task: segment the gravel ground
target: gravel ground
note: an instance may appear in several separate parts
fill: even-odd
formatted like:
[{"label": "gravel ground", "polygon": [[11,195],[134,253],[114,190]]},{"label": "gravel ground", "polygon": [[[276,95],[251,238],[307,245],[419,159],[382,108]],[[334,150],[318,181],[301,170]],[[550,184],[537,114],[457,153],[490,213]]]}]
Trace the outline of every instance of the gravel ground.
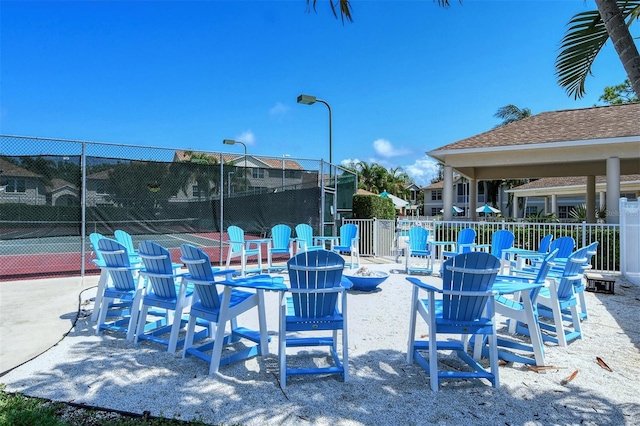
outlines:
[{"label": "gravel ground", "polygon": [[[269,357],[258,357],[222,368],[218,377],[207,376],[208,366],[200,360],[165,353],[159,346],[146,342],[135,345],[118,334],[94,335],[94,326],[89,319],[91,305],[87,304],[71,333],[53,348],[0,378],[7,391],[59,401],[185,420],[198,420],[213,424],[276,425],[351,425],[392,424],[405,425],[470,423],[478,425],[631,425],[640,424],[640,334],[637,327],[639,317],[640,289],[618,277],[614,295],[586,293],[590,319],[583,322],[583,338],[562,349],[549,343],[546,347],[547,366],[554,367],[540,374],[521,363],[500,366],[501,387],[497,390],[484,381],[445,381],[437,394],[430,391],[428,374],[416,365],[405,363],[411,288],[396,264],[366,266],[391,271],[391,277],[372,293],[349,292],[349,331],[350,381],[344,383],[336,376],[293,376],[284,391],[279,387],[277,352],[277,294],[267,294],[268,325],[272,338]],[[318,363],[327,362],[320,350],[311,349],[303,354]],[[253,315],[240,318],[243,324],[255,324]],[[597,363],[598,356],[613,370],[608,372]],[[442,362],[451,365],[455,358],[443,357]],[[86,290],[81,296],[88,301],[93,295]],[[437,278],[424,277],[425,281],[437,283]],[[423,325],[418,333],[426,334],[427,327]]]}]

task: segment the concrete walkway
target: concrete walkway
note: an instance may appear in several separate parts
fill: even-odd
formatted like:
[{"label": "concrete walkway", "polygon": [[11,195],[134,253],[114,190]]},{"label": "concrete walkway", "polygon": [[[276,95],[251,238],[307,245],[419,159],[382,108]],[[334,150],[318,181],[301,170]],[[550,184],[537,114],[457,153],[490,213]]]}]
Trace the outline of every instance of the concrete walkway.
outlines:
[{"label": "concrete walkway", "polygon": [[76,319],[79,308],[80,292],[97,285],[98,275],[83,278],[77,277],[68,277],[0,282],[0,375],[28,361],[56,344],[72,327]]}]

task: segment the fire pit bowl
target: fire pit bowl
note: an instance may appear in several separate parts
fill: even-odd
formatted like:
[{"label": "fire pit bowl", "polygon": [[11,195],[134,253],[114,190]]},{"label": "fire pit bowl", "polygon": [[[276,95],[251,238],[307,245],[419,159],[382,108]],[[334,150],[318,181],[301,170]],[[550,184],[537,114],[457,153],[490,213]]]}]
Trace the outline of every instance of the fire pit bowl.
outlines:
[{"label": "fire pit bowl", "polygon": [[366,292],[374,291],[383,282],[389,277],[389,273],[382,271],[372,271],[365,268],[361,268],[353,272],[345,273],[342,274],[353,283],[352,290],[356,290]]}]

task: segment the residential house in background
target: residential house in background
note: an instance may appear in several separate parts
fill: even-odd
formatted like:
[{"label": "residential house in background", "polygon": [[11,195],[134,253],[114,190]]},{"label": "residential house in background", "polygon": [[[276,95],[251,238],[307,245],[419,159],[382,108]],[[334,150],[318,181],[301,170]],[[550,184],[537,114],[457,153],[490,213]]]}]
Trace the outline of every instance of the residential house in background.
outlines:
[{"label": "residential house in background", "polygon": [[11,162],[0,158],[0,187],[3,191],[0,191],[0,203],[18,203],[36,205],[43,205],[47,204],[47,189],[45,179],[40,175],[30,171]]},{"label": "residential house in background", "polygon": [[[531,215],[536,215],[540,213],[548,214],[555,213],[559,219],[569,218],[571,211],[586,203],[587,177],[564,177],[562,178],[542,178],[505,191],[508,194],[513,194],[519,199],[524,199],[523,213],[525,217]],[[631,201],[637,200],[640,193],[640,174],[634,175],[620,175],[620,197],[624,197]],[[604,210],[606,206],[606,176],[595,176],[597,198],[596,203],[596,210]]]}]

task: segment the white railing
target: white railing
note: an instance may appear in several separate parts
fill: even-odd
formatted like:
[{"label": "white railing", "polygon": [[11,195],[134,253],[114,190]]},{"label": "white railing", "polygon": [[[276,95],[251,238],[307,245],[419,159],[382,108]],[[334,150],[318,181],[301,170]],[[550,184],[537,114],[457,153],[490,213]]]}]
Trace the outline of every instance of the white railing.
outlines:
[{"label": "white railing", "polygon": [[387,220],[371,219],[343,219],[343,223],[353,223],[358,225],[360,232],[360,247],[362,256],[393,257],[398,253],[394,250],[398,247],[398,239],[406,235],[411,226],[420,226],[426,228],[437,241],[456,241],[459,230],[468,227],[475,228],[477,235],[476,244],[487,244],[491,242],[491,236],[496,230],[507,229],[513,232],[515,236],[514,246],[536,251],[538,242],[547,234],[551,234],[556,238],[563,236],[572,236],[576,242],[576,247],[582,247],[595,241],[599,242],[598,251],[592,262],[593,269],[602,272],[620,272],[620,225],[613,224],[563,223],[546,223],[494,221],[490,222],[451,221],[402,219],[396,222]]}]

